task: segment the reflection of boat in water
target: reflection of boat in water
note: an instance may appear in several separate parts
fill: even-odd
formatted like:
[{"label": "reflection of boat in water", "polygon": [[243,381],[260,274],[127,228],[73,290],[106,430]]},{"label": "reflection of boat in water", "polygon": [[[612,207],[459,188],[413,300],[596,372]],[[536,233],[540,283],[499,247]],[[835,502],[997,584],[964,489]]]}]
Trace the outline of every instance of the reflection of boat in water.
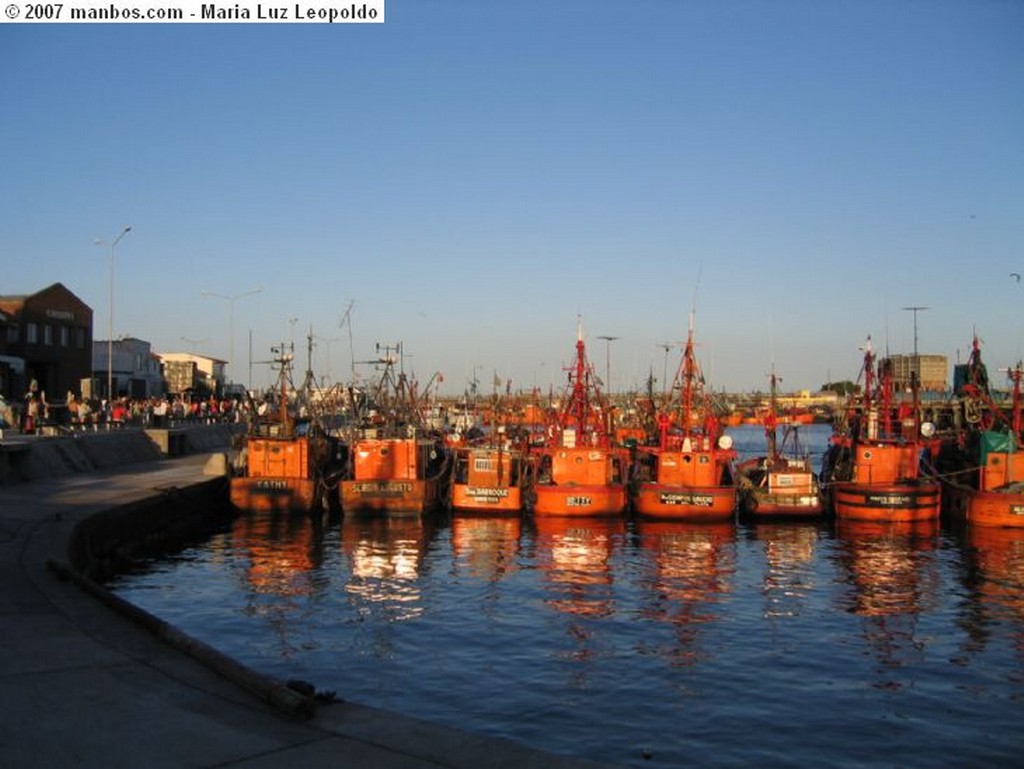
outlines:
[{"label": "reflection of boat in water", "polygon": [[840,559],[847,568],[853,590],[851,610],[862,615],[916,614],[934,605],[937,601],[940,588],[936,556],[939,545],[939,523],[937,519],[914,521],[883,522],[837,519],[836,524],[837,536],[842,542]]},{"label": "reflection of boat in water", "polygon": [[768,450],[765,455],[746,460],[737,467],[739,506],[741,513],[761,517],[816,517],[822,515],[824,504],[818,480],[807,453],[800,445],[798,422],[784,425],[781,446],[777,439],[778,422],[776,412],[777,379],[773,369],[771,376],[770,403],[763,419]]},{"label": "reflection of boat in water", "polygon": [[285,353],[282,347],[275,362],[279,365],[276,409],[256,415],[234,464],[234,472],[230,480],[230,500],[235,507],[249,511],[285,511],[295,513],[309,513],[329,507],[329,465],[333,458],[335,441],[327,436],[316,422],[297,420],[289,407],[289,395],[294,389],[291,384],[291,355]]},{"label": "reflection of boat in water", "polygon": [[[1024,620],[1024,529],[1003,530],[985,526],[971,526],[967,532],[967,542],[970,548],[970,561],[977,574],[971,580],[972,592],[981,605],[984,616],[1002,615],[1018,621]],[[1021,631],[1022,641],[1021,649],[1024,650],[1024,631]]]},{"label": "reflection of boat in water", "polygon": [[732,522],[701,523],[648,519],[638,519],[635,526],[639,544],[649,555],[651,574],[648,590],[641,613],[644,618],[667,624],[673,628],[674,638],[672,645],[659,651],[654,645],[650,651],[665,657],[672,666],[687,668],[715,655],[713,650],[700,647],[701,628],[721,616],[719,606],[733,590],[733,580],[736,568],[736,528]]},{"label": "reflection of boat in water", "polygon": [[763,591],[766,602],[765,617],[794,617],[800,614],[804,599],[816,588],[813,564],[819,533],[818,527],[804,522],[783,522],[774,521],[766,523],[759,522],[751,528],[754,539],[762,543],[765,557],[765,569]]},{"label": "reflection of boat in water", "polygon": [[586,356],[581,327],[578,331],[575,363],[570,369],[565,401],[556,421],[549,426],[546,445],[536,450],[537,475],[534,487],[533,511],[535,516],[557,515],[584,516],[622,514],[627,508],[627,465],[624,451],[612,446],[610,437],[609,410],[597,386],[596,377]]},{"label": "reflection of boat in water", "polygon": [[516,558],[518,553],[522,524],[522,516],[494,515],[461,515],[452,517],[451,524],[453,553],[459,569],[465,568],[472,577],[489,581],[499,580],[518,569]]},{"label": "reflection of boat in water", "polygon": [[1013,385],[1011,406],[1009,417],[994,401],[990,391],[987,370],[981,359],[979,339],[975,336],[968,363],[957,367],[955,395],[960,399],[956,405],[959,429],[954,437],[944,443],[939,459],[943,479],[944,509],[953,517],[977,526],[1024,528],[1024,434],[1022,430],[1021,397],[1021,382],[1024,366],[1020,363],[1008,372]]},{"label": "reflection of boat in water", "polygon": [[367,611],[383,611],[391,621],[415,618],[422,613],[420,575],[425,551],[434,535],[434,528],[429,516],[408,516],[346,515],[341,523],[341,551],[350,564],[350,577],[344,591],[354,600],[359,600]]},{"label": "reflection of boat in water", "polygon": [[932,449],[938,449],[938,443],[927,440],[934,432],[934,425],[920,422],[917,380],[913,378],[913,403],[896,405],[893,399],[891,361],[886,360],[879,364],[877,392],[874,377],[875,360],[869,339],[866,346],[862,372],[864,378],[863,399],[859,402],[852,401],[842,420],[837,425],[823,463],[823,476],[827,482],[836,516],[840,518],[874,521],[910,521],[938,519],[940,507],[940,485],[937,479],[922,469]]},{"label": "reflection of boat in water", "polygon": [[736,502],[733,462],[736,456],[730,436],[723,434],[721,426],[703,389],[703,379],[694,354],[693,323],[691,316],[686,345],[680,366],[674,379],[670,401],[658,416],[658,432],[655,445],[637,447],[633,508],[639,516],[702,521],[733,520]]},{"label": "reflection of boat in water", "polygon": [[379,384],[370,398],[362,404],[359,425],[350,441],[348,470],[340,484],[342,507],[345,512],[406,513],[422,513],[436,509],[445,501],[451,463],[449,451],[440,434],[431,435],[424,425],[423,407],[403,372],[394,373],[395,357],[386,355],[377,362],[384,367]]},{"label": "reflection of boat in water", "polygon": [[546,577],[548,597],[544,602],[559,611],[574,615],[607,616],[614,612],[614,602],[611,589],[613,576],[610,560],[616,549],[620,547],[625,533],[625,520],[619,517],[540,516],[535,519],[535,533],[536,561]]}]

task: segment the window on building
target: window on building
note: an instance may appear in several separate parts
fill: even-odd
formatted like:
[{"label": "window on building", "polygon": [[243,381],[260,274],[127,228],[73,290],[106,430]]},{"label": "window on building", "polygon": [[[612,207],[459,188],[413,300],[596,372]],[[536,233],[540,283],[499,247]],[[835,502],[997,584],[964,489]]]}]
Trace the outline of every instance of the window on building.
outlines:
[{"label": "window on building", "polygon": [[19,326],[15,323],[8,325],[6,331],[6,341],[9,343],[17,343],[19,340]]},{"label": "window on building", "polygon": [[26,324],[26,344],[38,344],[38,326],[34,323],[30,322]]},{"label": "window on building", "polygon": [[60,344],[61,347],[69,347],[69,328],[66,326],[61,326],[59,330]]},{"label": "window on building", "polygon": [[79,349],[83,349],[85,346],[85,329],[81,328],[75,328],[75,346]]},{"label": "window on building", "polygon": [[44,342],[43,340],[44,345],[49,346],[53,346],[53,327],[48,324],[43,325]]}]

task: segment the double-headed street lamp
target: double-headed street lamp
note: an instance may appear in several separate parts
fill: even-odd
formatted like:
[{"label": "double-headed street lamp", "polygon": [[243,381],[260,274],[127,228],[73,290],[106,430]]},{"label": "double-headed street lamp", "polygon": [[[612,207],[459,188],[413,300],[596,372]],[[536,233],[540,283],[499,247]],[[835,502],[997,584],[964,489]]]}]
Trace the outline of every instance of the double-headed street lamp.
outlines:
[{"label": "double-headed street lamp", "polygon": [[109,246],[109,275],[108,298],[108,355],[107,378],[107,398],[109,402],[113,399],[113,377],[112,373],[113,353],[113,313],[114,291],[114,264],[115,248],[122,238],[131,231],[132,226],[127,226],[109,243],[97,238],[94,243],[101,246]]},{"label": "double-headed street lamp", "polygon": [[610,376],[610,350],[611,342],[618,340],[621,337],[608,335],[601,335],[596,338],[606,341],[606,373],[605,392],[606,394],[610,394],[612,390]]},{"label": "double-headed street lamp", "polygon": [[[233,295],[225,295],[205,290],[201,292],[203,296],[207,297],[216,298],[226,301],[228,306],[229,359],[227,367],[233,366],[234,352],[234,302],[238,299],[253,295],[261,291],[261,287],[256,287],[248,291]],[[228,373],[229,367],[226,376],[228,382],[232,381]]]}]

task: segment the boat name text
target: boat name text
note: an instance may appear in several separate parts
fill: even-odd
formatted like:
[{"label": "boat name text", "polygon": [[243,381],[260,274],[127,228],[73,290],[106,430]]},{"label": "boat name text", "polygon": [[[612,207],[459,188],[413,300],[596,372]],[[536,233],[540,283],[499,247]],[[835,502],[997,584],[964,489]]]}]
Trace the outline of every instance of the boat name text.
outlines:
[{"label": "boat name text", "polygon": [[468,496],[479,499],[496,499],[507,498],[509,495],[509,490],[505,488],[469,487],[466,492]]},{"label": "boat name text", "polygon": [[255,489],[259,491],[281,491],[288,490],[289,486],[287,481],[279,480],[261,480],[256,482]]},{"label": "boat name text", "polygon": [[714,500],[713,495],[701,494],[679,493],[663,493],[659,495],[661,503],[667,505],[688,505],[700,507],[712,507]]}]

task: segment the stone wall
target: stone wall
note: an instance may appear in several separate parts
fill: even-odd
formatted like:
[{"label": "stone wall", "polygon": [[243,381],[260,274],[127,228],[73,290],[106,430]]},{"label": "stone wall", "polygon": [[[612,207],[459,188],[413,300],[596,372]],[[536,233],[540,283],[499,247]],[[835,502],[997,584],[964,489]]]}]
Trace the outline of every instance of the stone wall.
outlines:
[{"label": "stone wall", "polygon": [[[126,429],[106,432],[83,432],[55,437],[40,437],[24,443],[29,448],[12,459],[8,482],[36,480],[82,472],[109,470],[134,463],[159,461],[165,457],[165,450],[159,442],[142,430]],[[184,426],[173,431],[182,439],[175,444],[182,447],[182,454],[196,454],[225,451],[231,447],[235,435],[244,433],[244,425],[215,425]]]}]

